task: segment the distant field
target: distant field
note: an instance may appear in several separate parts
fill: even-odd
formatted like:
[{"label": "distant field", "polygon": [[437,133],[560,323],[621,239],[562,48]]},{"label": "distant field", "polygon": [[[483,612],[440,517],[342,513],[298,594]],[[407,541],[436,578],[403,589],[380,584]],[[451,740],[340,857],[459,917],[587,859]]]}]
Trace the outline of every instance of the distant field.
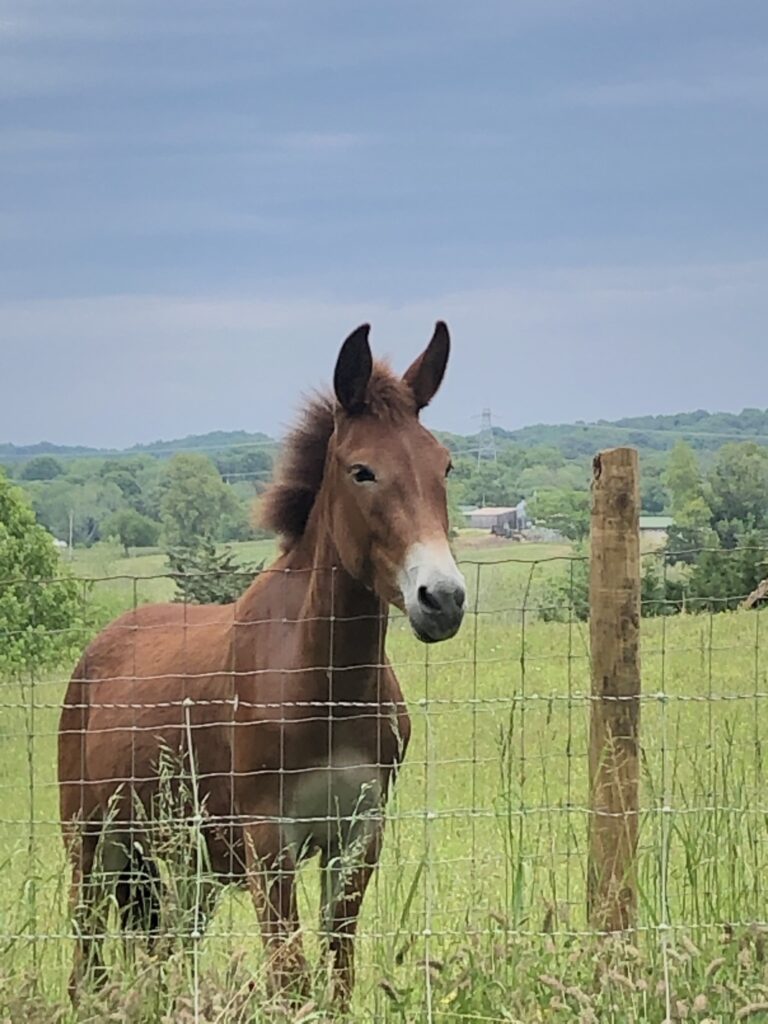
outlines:
[{"label": "distant field", "polygon": [[[627,939],[598,943],[589,933],[585,910],[589,661],[587,627],[579,623],[546,624],[529,615],[548,580],[568,570],[568,547],[509,544],[478,547],[466,536],[457,547],[470,587],[470,614],[457,639],[432,648],[416,643],[402,619],[393,620],[389,648],[411,708],[415,733],[390,811],[384,857],[362,917],[354,1021],[421,1022],[654,1022],[681,1019],[735,1022],[737,1011],[766,998],[765,923],[768,894],[768,820],[764,754],[768,733],[768,666],[760,615],[742,613],[643,620],[642,795],[639,932]],[[71,950],[65,905],[67,879],[56,822],[55,733],[66,671],[44,679],[0,687],[5,705],[0,723],[0,950],[0,1020],[68,1020],[64,988]],[[271,1020],[246,985],[262,971],[254,911],[244,894],[226,893],[201,951],[199,1019],[210,1022]],[[174,993],[192,991],[192,957],[177,957],[160,980],[153,965],[122,963],[115,945],[115,983],[103,997],[84,1007],[78,1020],[193,1021],[190,1000],[168,1012]],[[129,575],[135,579],[138,599],[170,597],[171,581],[149,578],[162,572],[162,554],[125,559],[101,547],[77,556],[74,571],[89,576]],[[316,952],[317,872],[312,864],[303,872],[302,907],[309,949]],[[133,597],[133,581],[101,584],[117,603]],[[238,545],[244,560],[269,557],[270,545]],[[308,1010],[304,1021],[329,1020]]]},{"label": "distant field", "polygon": [[[562,571],[571,553],[570,544],[533,544],[504,541],[492,542],[488,534],[477,531],[464,531],[454,545],[457,559],[467,580],[470,607],[475,605],[478,588],[485,612],[519,611],[527,591],[531,601],[552,578]],[[173,599],[175,588],[169,573],[165,554],[160,550],[138,551],[127,558],[117,544],[99,543],[88,549],[75,549],[71,567],[76,576],[93,581],[91,599],[103,605],[114,616],[137,603],[169,601]],[[271,539],[228,544],[238,560],[244,563],[269,565],[277,555],[277,541]],[[486,567],[498,562],[506,564],[492,572]]]}]

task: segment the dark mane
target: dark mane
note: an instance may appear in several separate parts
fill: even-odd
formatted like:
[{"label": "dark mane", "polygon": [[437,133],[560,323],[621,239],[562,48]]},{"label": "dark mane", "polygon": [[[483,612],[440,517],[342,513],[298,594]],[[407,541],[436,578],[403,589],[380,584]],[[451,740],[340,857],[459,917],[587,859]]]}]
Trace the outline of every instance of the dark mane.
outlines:
[{"label": "dark mane", "polygon": [[[283,550],[289,550],[303,534],[316,498],[322,484],[327,451],[339,408],[336,400],[326,393],[316,393],[309,401],[300,419],[286,438],[276,476],[265,495],[260,519],[263,526],[281,535]],[[396,422],[417,414],[415,399],[410,389],[384,362],[375,362],[368,388],[364,414]]]}]

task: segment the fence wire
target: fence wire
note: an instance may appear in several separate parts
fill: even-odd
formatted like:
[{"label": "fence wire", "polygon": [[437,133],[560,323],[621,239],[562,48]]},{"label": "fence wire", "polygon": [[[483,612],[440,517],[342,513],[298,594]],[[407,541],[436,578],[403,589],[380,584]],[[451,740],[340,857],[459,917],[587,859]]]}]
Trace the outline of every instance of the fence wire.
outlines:
[{"label": "fence wire", "polygon": [[[637,864],[638,918],[630,934],[598,936],[587,917],[588,745],[591,690],[585,559],[578,557],[537,558],[534,546],[510,557],[462,562],[468,586],[467,618],[457,638],[435,646],[418,644],[402,615],[390,615],[387,649],[411,717],[412,737],[388,804],[381,857],[359,917],[353,1019],[379,1021],[528,1021],[543,1007],[551,1020],[673,1020],[682,1010],[720,1006],[735,1015],[768,999],[765,952],[768,935],[768,813],[764,745],[768,736],[768,681],[762,608],[738,609],[746,594],[712,594],[710,601],[687,604],[663,585],[681,570],[661,551],[643,556],[656,590],[644,594],[642,627],[641,794]],[[199,755],[208,740],[250,729],[244,710],[267,715],[281,742],[299,717],[313,736],[332,738],[340,714],[349,722],[391,713],[351,696],[285,701],[273,672],[250,673],[251,696],[207,694],[204,687],[237,674],[231,665],[184,666],[189,636],[208,627],[183,613],[180,627],[183,691],[170,692],[168,671],[143,672],[152,699],[130,700],[131,671],[114,700],[106,683],[99,705],[102,788],[129,801],[130,819],[106,801],[123,837],[140,836],[143,851],[158,868],[162,897],[153,949],[141,927],[123,924],[114,892],[89,924],[104,943],[107,985],[84,994],[71,1012],[65,992],[80,926],[70,907],[70,866],[64,851],[57,771],[60,712],[73,662],[42,670],[19,665],[0,682],[0,1010],[11,1019],[90,1019],[117,1011],[125,1021],[228,1021],[325,1019],[331,987],[323,951],[321,879],[317,858],[308,858],[297,873],[300,937],[315,974],[299,1005],[275,1010],[265,986],[269,965],[252,900],[236,881],[238,852],[230,855],[229,872],[213,870],[205,841],[213,826],[205,797],[211,780],[226,779],[230,812],[217,817],[215,828],[237,830],[247,817],[232,796],[237,778],[260,774],[227,752],[225,770]],[[135,651],[163,632],[132,617],[148,596],[173,598],[173,580],[162,576],[100,578],[82,585],[83,621],[62,632],[68,651],[80,648],[117,613],[126,612],[123,643]],[[305,764],[288,763],[281,748],[281,803],[259,819],[288,831],[298,820],[286,794],[317,786],[320,763],[308,749]],[[375,812],[362,790],[359,807],[335,807],[334,771],[321,776],[329,794],[327,814],[299,816],[327,834]],[[178,748],[158,751],[147,774],[145,752],[164,721],[178,726]],[[130,736],[132,763],[109,757]],[[333,666],[333,636],[341,620],[331,613],[327,627]],[[339,774],[370,765],[362,758],[336,767]],[[71,711],[93,711],[94,703],[71,701]],[[224,612],[236,624],[234,604]],[[95,776],[84,760],[83,778]]]}]

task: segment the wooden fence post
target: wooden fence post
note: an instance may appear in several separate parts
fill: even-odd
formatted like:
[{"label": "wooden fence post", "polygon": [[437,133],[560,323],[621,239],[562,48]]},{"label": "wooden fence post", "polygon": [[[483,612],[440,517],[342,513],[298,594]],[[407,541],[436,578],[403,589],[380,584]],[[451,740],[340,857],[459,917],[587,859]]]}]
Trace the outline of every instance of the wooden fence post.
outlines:
[{"label": "wooden fence post", "polygon": [[589,762],[590,796],[589,857],[587,885],[588,913],[591,926],[600,931],[616,931],[633,927],[637,907],[636,864],[639,801],[640,623],[641,582],[640,574],[638,453],[634,448],[619,448],[602,451],[593,460],[590,574],[590,628],[592,689]]}]

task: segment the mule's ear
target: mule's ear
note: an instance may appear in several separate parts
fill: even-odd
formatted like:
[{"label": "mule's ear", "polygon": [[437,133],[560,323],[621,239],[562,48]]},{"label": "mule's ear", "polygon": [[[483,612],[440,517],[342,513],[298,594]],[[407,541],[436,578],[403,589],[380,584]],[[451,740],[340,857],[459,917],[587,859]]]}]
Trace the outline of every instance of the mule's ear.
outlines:
[{"label": "mule's ear", "polygon": [[450,349],[450,339],[447,325],[442,321],[437,321],[432,339],[426,349],[412,364],[402,377],[412,390],[419,410],[427,406],[439,388],[445,372]]},{"label": "mule's ear", "polygon": [[365,406],[367,390],[372,371],[372,357],[368,337],[371,325],[363,324],[351,333],[342,345],[334,372],[334,388],[337,399],[346,412],[353,415],[362,412]]}]

